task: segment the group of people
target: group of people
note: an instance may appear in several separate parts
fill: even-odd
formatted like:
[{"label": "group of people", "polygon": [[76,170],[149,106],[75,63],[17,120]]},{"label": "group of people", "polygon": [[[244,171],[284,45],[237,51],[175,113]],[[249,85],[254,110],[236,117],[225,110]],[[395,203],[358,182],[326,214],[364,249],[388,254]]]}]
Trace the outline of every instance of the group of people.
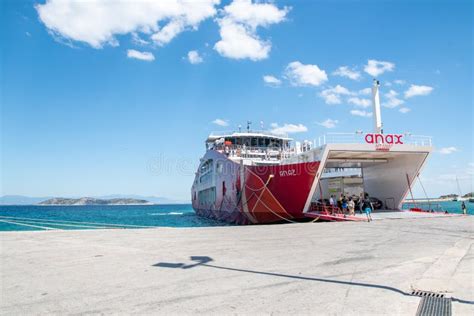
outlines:
[{"label": "group of people", "polygon": [[[353,217],[355,214],[356,205],[353,197],[351,196],[347,197],[342,193],[336,202],[335,195],[330,195],[329,203],[332,208],[338,208],[342,210],[343,214],[348,214]],[[365,193],[365,195],[361,194],[358,201],[359,207],[358,209],[360,213],[365,212],[368,222],[372,221],[371,212],[375,209],[369,197],[369,194]]]}]

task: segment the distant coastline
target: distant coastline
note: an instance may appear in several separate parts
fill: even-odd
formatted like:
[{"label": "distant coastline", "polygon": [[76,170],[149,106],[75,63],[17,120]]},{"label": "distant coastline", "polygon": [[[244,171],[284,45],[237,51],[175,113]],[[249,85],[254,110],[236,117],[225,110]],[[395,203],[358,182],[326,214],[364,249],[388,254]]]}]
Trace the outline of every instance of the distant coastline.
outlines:
[{"label": "distant coastline", "polygon": [[[129,194],[109,194],[111,195],[95,196],[87,196],[88,198],[102,200],[122,199],[143,200],[147,201],[151,205],[158,205],[189,204],[192,202],[189,200],[180,200],[163,197],[149,195],[145,196]],[[56,198],[73,199],[79,199],[83,197],[79,196],[72,196],[66,197],[50,196],[34,197],[30,196],[14,195],[4,195],[0,197],[0,205],[6,206],[29,205],[39,205],[39,203]],[[97,204],[100,205],[131,205],[135,204],[129,201],[127,204]],[[145,205],[140,203],[137,205]]]},{"label": "distant coastline", "polygon": [[474,192],[470,192],[461,196],[462,195],[452,194],[443,195],[437,198],[414,198],[416,199],[406,198],[404,202],[404,203],[423,202],[439,202],[460,201],[467,201],[473,198],[474,196]]},{"label": "distant coastline", "polygon": [[125,198],[103,199],[94,198],[86,197],[80,198],[53,198],[40,202],[36,205],[49,206],[73,206],[96,205],[152,205],[154,204],[146,200],[138,199]]}]

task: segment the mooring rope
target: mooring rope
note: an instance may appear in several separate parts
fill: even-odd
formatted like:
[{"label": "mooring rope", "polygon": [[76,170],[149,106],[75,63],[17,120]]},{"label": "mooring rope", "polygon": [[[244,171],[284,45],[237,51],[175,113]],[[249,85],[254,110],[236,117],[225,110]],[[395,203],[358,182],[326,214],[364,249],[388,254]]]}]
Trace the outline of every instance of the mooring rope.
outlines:
[{"label": "mooring rope", "polygon": [[66,227],[81,227],[86,228],[105,229],[117,229],[121,227],[111,227],[101,226],[93,225],[95,226],[89,225],[76,224],[56,223],[46,222],[42,221],[28,220],[13,220],[18,223],[35,224],[47,224],[55,226]]},{"label": "mooring rope", "polygon": [[34,228],[38,228],[46,230],[59,230],[56,228],[48,227],[44,226],[40,226],[27,224],[15,222],[16,221],[11,221],[0,219],[0,222],[22,226],[32,227]]},{"label": "mooring rope", "polygon": [[120,224],[102,223],[83,221],[71,221],[57,220],[34,218],[17,217],[7,216],[0,216],[0,220],[1,219],[25,220],[31,221],[52,222],[48,224],[52,224],[54,223],[81,224],[88,224],[105,226],[118,227],[123,227],[144,228],[152,228],[156,226],[145,226],[129,224]]}]

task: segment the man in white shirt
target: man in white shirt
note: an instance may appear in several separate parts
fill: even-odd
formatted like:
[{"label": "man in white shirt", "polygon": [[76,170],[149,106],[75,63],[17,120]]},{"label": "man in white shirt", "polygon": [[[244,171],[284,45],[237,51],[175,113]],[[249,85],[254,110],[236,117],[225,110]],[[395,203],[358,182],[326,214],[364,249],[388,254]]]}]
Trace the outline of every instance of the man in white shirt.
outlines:
[{"label": "man in white shirt", "polygon": [[335,202],[333,195],[331,195],[329,201],[330,206],[334,206]]}]

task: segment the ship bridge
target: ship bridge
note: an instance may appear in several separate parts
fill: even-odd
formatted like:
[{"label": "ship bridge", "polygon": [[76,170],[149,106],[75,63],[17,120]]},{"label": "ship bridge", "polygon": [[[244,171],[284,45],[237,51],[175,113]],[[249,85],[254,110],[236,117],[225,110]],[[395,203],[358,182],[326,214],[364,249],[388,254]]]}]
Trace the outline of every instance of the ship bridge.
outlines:
[{"label": "ship bridge", "polygon": [[383,209],[400,210],[403,202],[417,178],[433,148],[431,137],[407,134],[397,134],[365,133],[358,132],[354,133],[341,133],[327,134],[316,141],[318,147],[286,159],[283,163],[291,163],[311,161],[320,161],[318,171],[305,207],[304,212],[308,212],[312,203],[323,203],[329,199],[331,195],[337,199],[341,194],[357,198],[362,194],[368,193],[370,197],[379,200]]}]

